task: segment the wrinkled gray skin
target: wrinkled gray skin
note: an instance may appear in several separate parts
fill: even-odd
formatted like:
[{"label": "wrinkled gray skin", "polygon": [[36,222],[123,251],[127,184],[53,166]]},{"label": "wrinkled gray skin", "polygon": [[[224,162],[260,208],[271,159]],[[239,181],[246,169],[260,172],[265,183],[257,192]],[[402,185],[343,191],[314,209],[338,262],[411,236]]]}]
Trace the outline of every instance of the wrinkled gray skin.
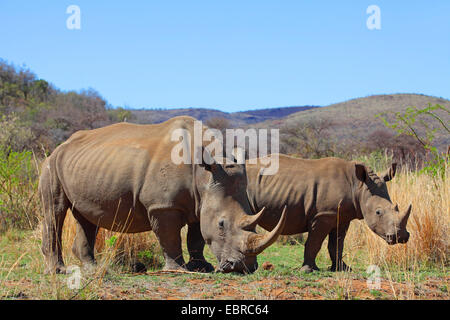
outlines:
[{"label": "wrinkled gray skin", "polygon": [[272,230],[279,219],[280,208],[287,204],[287,217],[284,229],[281,234],[288,235],[308,232],[308,238],[305,245],[304,260],[302,270],[306,272],[318,270],[315,259],[325,238],[328,236],[328,249],[332,263],[331,270],[349,270],[342,258],[344,239],[350,223],[354,219],[364,219],[371,230],[381,237],[389,244],[406,243],[410,237],[406,227],[407,222],[411,209],[411,205],[404,213],[400,213],[397,205],[393,205],[388,193],[386,183],[394,177],[396,169],[395,164],[379,177],[363,164],[335,158],[327,158],[315,160],[298,159],[284,155],[279,155],[279,172],[274,175],[262,175],[265,165],[257,164],[251,164],[247,159],[248,194],[253,210],[258,210],[262,207],[266,207],[266,212],[257,223],[267,230]]},{"label": "wrinkled gray skin", "polygon": [[[212,164],[174,164],[171,158],[171,150],[180,141],[171,141],[171,134],[176,129],[185,129],[193,136],[193,124],[195,119],[188,117],[177,117],[163,123],[154,125],[138,125],[122,123],[93,130],[77,132],[51,154],[43,164],[39,184],[39,190],[44,208],[44,219],[42,235],[42,249],[46,264],[46,272],[65,273],[65,269],[61,252],[61,233],[67,210],[70,208],[77,223],[77,230],[72,251],[84,264],[95,265],[94,250],[96,235],[99,227],[119,232],[134,233],[154,230],[165,256],[165,269],[183,269],[208,272],[213,270],[213,266],[204,259],[203,251],[206,240],[219,262],[219,270],[225,272],[253,272],[257,269],[256,255],[273,243],[284,225],[285,213],[276,231],[262,236],[255,233],[253,220],[261,215],[253,216],[246,197],[246,176],[245,165],[232,164],[228,165]],[[180,229],[188,224],[187,243],[190,259],[186,265],[182,255]]]}]

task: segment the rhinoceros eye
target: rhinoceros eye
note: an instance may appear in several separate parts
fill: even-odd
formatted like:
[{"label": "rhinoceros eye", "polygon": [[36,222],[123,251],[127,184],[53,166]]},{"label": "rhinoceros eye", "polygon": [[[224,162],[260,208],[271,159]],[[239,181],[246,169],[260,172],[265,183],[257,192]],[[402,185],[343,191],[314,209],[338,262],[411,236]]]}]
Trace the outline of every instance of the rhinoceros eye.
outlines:
[{"label": "rhinoceros eye", "polygon": [[224,227],[224,220],[219,220],[219,228],[223,229]]},{"label": "rhinoceros eye", "polygon": [[377,209],[376,212],[377,215],[381,215],[382,214],[382,210],[381,209]]}]

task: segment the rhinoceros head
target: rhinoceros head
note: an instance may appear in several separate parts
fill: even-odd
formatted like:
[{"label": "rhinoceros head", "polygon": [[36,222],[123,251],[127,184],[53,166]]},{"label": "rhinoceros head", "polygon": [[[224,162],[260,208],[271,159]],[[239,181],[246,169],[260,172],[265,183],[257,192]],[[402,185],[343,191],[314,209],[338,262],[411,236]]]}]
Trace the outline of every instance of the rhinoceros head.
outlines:
[{"label": "rhinoceros head", "polygon": [[364,218],[370,229],[385,240],[388,244],[405,243],[409,240],[409,233],[406,228],[408,219],[411,211],[411,204],[408,209],[401,214],[397,205],[393,205],[389,196],[386,182],[390,181],[395,176],[396,170],[396,164],[394,164],[380,177],[367,168],[363,164],[355,163],[356,176],[361,183],[358,194],[361,211]]},{"label": "rhinoceros head", "polygon": [[275,241],[282,230],[286,219],[285,210],[276,228],[264,235],[256,235],[255,228],[265,209],[253,216],[247,197],[247,178],[244,164],[220,164],[216,162],[211,165],[204,166],[205,170],[211,172],[209,180],[203,188],[201,197],[200,222],[202,235],[219,262],[218,270],[222,272],[231,272],[252,273],[258,268],[256,256]]}]

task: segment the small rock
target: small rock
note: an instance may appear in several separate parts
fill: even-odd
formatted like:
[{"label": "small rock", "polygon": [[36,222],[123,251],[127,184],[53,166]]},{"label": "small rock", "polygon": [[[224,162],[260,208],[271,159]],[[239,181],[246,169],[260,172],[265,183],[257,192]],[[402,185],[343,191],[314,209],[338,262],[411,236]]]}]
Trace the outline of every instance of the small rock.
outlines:
[{"label": "small rock", "polygon": [[13,298],[20,299],[28,299],[28,296],[24,293],[21,291],[12,296]]},{"label": "small rock", "polygon": [[264,262],[262,266],[263,269],[266,270],[274,270],[274,265],[269,262]]}]

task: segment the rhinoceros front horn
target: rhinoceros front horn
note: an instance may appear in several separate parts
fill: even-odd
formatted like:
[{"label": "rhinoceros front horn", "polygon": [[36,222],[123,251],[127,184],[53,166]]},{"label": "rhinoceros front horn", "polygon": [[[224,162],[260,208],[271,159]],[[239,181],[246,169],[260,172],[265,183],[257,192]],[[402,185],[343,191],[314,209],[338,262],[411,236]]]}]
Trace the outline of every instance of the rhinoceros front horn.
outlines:
[{"label": "rhinoceros front horn", "polygon": [[265,210],[265,207],[263,207],[261,211],[254,215],[247,215],[243,217],[240,223],[240,227],[245,230],[253,230],[256,226],[261,218]]},{"label": "rhinoceros front horn", "polygon": [[276,227],[270,232],[264,235],[255,234],[255,233],[250,234],[247,240],[246,248],[245,253],[250,254],[258,254],[275,242],[277,238],[282,231],[284,227],[286,219],[286,206],[285,206],[282,213],[281,217]]},{"label": "rhinoceros front horn", "polygon": [[401,215],[400,222],[400,229],[406,229],[407,224],[411,211],[412,207],[411,203],[409,206],[402,216]]}]

